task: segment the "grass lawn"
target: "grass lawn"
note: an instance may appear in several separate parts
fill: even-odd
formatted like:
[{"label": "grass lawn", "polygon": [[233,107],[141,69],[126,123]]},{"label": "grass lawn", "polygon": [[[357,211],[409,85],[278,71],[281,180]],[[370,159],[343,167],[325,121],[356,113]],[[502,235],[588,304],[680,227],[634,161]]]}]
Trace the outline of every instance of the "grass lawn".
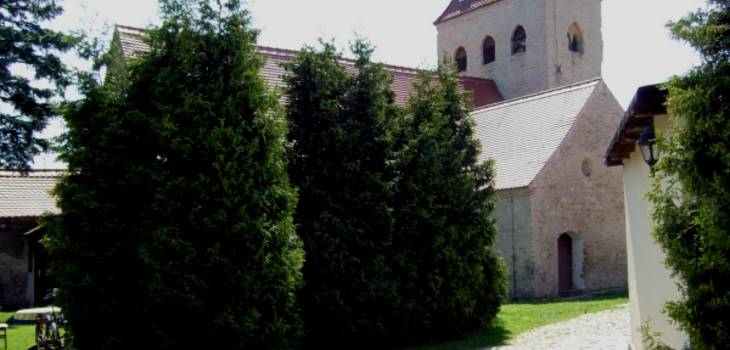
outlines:
[{"label": "grass lawn", "polygon": [[[15,313],[13,312],[0,311],[0,323],[7,323],[9,324],[7,344],[8,344],[8,350],[27,350],[35,345],[34,335],[35,336],[35,324],[21,324],[23,325],[8,323]],[[0,347],[4,346],[2,340],[0,340]]]},{"label": "grass lawn", "polygon": [[[620,304],[629,303],[626,294],[611,294],[592,298],[566,301],[555,301],[521,302],[504,305],[493,325],[482,331],[475,334],[467,339],[420,347],[409,348],[408,350],[468,350],[505,344],[507,340],[525,331],[545,325],[573,318],[588,313],[593,313],[610,309]],[[11,324],[8,333],[8,350],[27,350],[34,345],[34,324]],[[0,323],[8,323],[15,312],[0,312]]]},{"label": "grass lawn", "polygon": [[503,305],[497,318],[493,324],[485,330],[477,333],[463,340],[447,342],[439,344],[411,348],[407,350],[468,350],[500,345],[504,345],[507,340],[525,331],[545,325],[573,318],[588,313],[593,313],[610,309],[618,305],[628,303],[627,294],[610,294],[586,299],[562,301],[521,302]]}]

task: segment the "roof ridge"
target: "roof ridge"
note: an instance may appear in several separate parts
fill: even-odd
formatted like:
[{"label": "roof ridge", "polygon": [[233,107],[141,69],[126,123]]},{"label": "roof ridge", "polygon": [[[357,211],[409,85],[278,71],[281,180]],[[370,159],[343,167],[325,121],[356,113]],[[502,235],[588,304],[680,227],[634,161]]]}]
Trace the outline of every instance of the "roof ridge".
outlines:
[{"label": "roof ridge", "polygon": [[[266,62],[261,73],[272,87],[283,85],[282,76],[287,74],[279,63],[291,61],[301,49],[296,50],[260,45],[256,45],[255,49],[258,54],[265,57]],[[434,72],[433,68],[418,68],[395,65],[376,61],[372,63],[382,66],[393,78],[392,87],[399,105],[404,105],[412,92],[412,82],[420,72]],[[495,82],[491,79],[466,76],[457,76],[460,87],[465,91],[470,91],[474,93],[473,100],[474,106],[483,106],[502,99]],[[127,58],[137,57],[140,53],[149,52],[149,45],[140,37],[148,30],[129,26],[117,25],[114,40],[119,42],[122,57]],[[353,73],[357,60],[343,57],[338,59],[338,64]]]},{"label": "roof ridge", "polygon": [[0,177],[7,178],[31,178],[29,177],[38,178],[56,178],[61,176],[65,173],[67,173],[67,170],[61,169],[32,169],[25,173],[19,171],[9,170],[0,170]]},{"label": "roof ridge", "polygon": [[603,80],[600,76],[592,79],[558,87],[522,96],[517,97],[481,107],[473,109],[471,113],[482,111],[488,109],[493,109],[504,107],[515,104],[553,96],[577,90],[585,86],[599,82]]},{"label": "roof ridge", "polygon": [[459,4],[460,0],[452,0],[447,7],[438,18],[434,21],[433,25],[437,25],[446,21],[469,13],[473,11],[491,4],[501,1],[502,0],[468,0],[463,4]]},{"label": "roof ridge", "polygon": [[131,26],[119,24],[115,24],[116,29],[117,28],[121,28],[128,31],[132,31],[136,32],[143,33],[147,31],[147,30],[148,29]]},{"label": "roof ridge", "polygon": [[[256,44],[257,51],[261,53],[274,55],[278,54],[287,57],[292,57],[302,50],[299,50]],[[430,69],[426,69],[390,64],[382,62],[374,62],[374,63],[383,65],[388,71],[416,75],[420,72],[425,71],[433,71]],[[125,29],[142,33],[146,32],[148,29],[118,24],[115,26]],[[463,79],[468,80],[490,82],[494,80],[477,77],[467,76],[459,76],[459,80]],[[357,63],[355,59],[342,57],[341,60],[348,63],[353,64]]]}]

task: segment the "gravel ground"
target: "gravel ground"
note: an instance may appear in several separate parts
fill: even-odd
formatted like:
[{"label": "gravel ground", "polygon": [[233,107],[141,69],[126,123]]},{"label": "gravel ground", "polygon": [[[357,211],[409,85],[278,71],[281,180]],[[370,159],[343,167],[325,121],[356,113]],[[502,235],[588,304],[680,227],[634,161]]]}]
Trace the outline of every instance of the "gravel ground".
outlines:
[{"label": "gravel ground", "polygon": [[510,341],[509,345],[491,348],[493,350],[524,350],[528,349],[553,350],[628,350],[630,340],[630,317],[627,303],[610,310],[598,313],[588,314],[566,321],[531,330],[521,334]]}]

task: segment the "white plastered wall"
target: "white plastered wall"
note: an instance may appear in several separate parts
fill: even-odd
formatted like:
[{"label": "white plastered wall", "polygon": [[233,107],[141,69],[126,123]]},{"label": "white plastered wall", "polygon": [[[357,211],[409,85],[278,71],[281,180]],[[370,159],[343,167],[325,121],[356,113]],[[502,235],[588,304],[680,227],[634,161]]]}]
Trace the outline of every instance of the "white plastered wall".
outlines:
[{"label": "white plastered wall", "polygon": [[[652,224],[651,214],[652,206],[645,195],[651,187],[652,181],[649,168],[644,161],[637,147],[623,163],[624,177],[624,188],[626,219],[627,251],[630,306],[631,316],[632,350],[645,350],[640,329],[647,321],[652,332],[662,332],[661,340],[672,348],[680,349],[687,339],[686,335],[677,329],[663,311],[665,303],[670,300],[676,300],[679,296],[678,288],[669,271],[664,264],[665,255],[651,234]],[[656,116],[654,121],[656,130],[667,130],[667,116]]]}]

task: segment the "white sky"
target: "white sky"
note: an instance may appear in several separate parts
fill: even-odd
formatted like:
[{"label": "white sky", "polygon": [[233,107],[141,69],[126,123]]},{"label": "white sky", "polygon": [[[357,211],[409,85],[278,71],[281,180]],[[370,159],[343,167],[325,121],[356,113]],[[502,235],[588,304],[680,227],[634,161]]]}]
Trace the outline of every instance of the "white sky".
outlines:
[{"label": "white sky", "polygon": [[[245,3],[252,15],[254,27],[261,29],[259,45],[299,50],[304,44],[316,45],[319,38],[334,39],[338,46],[344,49],[357,33],[367,38],[376,46],[375,60],[386,63],[421,68],[433,67],[437,61],[436,30],[432,23],[448,5],[449,0],[250,0]],[[602,0],[604,57],[602,76],[624,109],[639,86],[665,81],[673,75],[682,74],[700,61],[691,47],[672,39],[665,25],[670,20],[676,20],[705,4],[703,0]],[[156,0],[63,0],[62,4],[67,11],[53,23],[54,28],[66,30],[86,28],[99,35],[105,26],[123,24],[142,27],[159,23]],[[37,167],[52,167],[56,165],[47,157],[36,162]]]}]

